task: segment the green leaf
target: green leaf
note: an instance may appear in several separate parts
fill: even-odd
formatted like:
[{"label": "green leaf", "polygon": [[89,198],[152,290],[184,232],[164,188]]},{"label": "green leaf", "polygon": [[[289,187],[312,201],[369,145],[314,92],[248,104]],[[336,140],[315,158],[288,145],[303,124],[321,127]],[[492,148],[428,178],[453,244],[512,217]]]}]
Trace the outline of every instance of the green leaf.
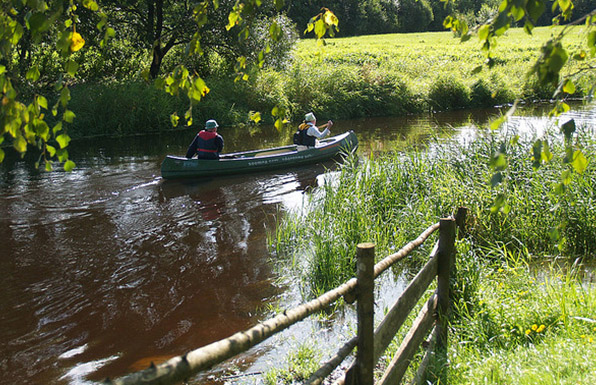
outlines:
[{"label": "green leaf", "polygon": [[173,127],[177,127],[179,120],[179,115],[178,117],[177,113],[174,113],[170,115],[170,120]]},{"label": "green leaf", "polygon": [[62,127],[62,122],[59,122],[53,127],[52,131],[54,135],[58,132],[62,130],[63,126]]},{"label": "green leaf", "polygon": [[499,154],[495,155],[491,161],[491,166],[496,170],[503,170],[507,168],[507,159],[504,153],[497,153]]},{"label": "green leaf", "polygon": [[238,24],[240,19],[240,15],[238,11],[231,11],[228,15],[228,23],[226,26],[226,30],[228,30],[228,31],[232,28],[237,24]]},{"label": "green leaf", "polygon": [[521,20],[524,16],[525,15],[525,11],[522,7],[518,7],[514,5],[514,6],[511,7],[510,13],[516,21],[517,21]]},{"label": "green leaf", "polygon": [[64,163],[64,169],[66,172],[70,172],[74,169],[76,165],[75,164],[72,160],[69,160]]},{"label": "green leaf", "polygon": [[443,26],[445,29],[449,29],[453,28],[453,24],[455,19],[451,16],[447,16],[444,20],[443,22]]},{"label": "green leaf", "polygon": [[19,153],[22,153],[26,152],[27,147],[27,143],[25,139],[22,135],[19,135],[14,139],[13,146]]},{"label": "green leaf", "polygon": [[543,141],[539,140],[536,140],[533,145],[532,149],[533,155],[532,157],[533,161],[533,166],[534,170],[537,170],[541,165],[543,146]]},{"label": "green leaf", "polygon": [[274,21],[271,25],[269,29],[269,34],[272,40],[277,41],[281,39],[282,34],[282,30],[278,23]]},{"label": "green leaf", "polygon": [[56,153],[59,161],[62,162],[64,162],[68,160],[68,151],[65,149],[58,149]]},{"label": "green leaf", "polygon": [[503,181],[503,176],[501,172],[498,172],[494,174],[493,175],[490,182],[491,186],[492,187],[494,188],[495,187]]},{"label": "green leaf", "polygon": [[277,129],[280,133],[283,128],[283,126],[284,122],[282,118],[280,118],[276,120],[274,125],[276,129]]},{"label": "green leaf", "polygon": [[91,0],[83,0],[83,6],[92,11],[98,11],[99,9],[99,7],[95,1]]},{"label": "green leaf", "polygon": [[566,186],[568,186],[572,181],[572,174],[570,170],[564,170],[561,174],[561,183]]},{"label": "green leaf", "polygon": [[45,171],[47,172],[51,172],[53,170],[52,163],[51,161],[47,160],[45,163]]},{"label": "green leaf", "polygon": [[526,5],[526,9],[529,15],[533,22],[537,22],[537,21],[541,15],[545,12],[546,8],[545,2],[544,1],[536,0],[528,0],[527,4]]},{"label": "green leaf", "polygon": [[70,92],[68,87],[63,87],[61,91],[60,102],[63,107],[66,107],[71,98]]},{"label": "green leaf", "polygon": [[553,158],[554,157],[551,151],[550,152],[550,147],[548,144],[548,142],[544,141],[543,148],[541,153],[541,157],[542,161],[546,163],[550,162]]},{"label": "green leaf", "polygon": [[482,71],[483,67],[484,66],[480,65],[476,67],[471,71],[472,76],[473,75],[480,73]]},{"label": "green leaf", "polygon": [[561,101],[558,101],[554,108],[549,112],[549,117],[558,116],[569,111],[570,110],[570,106],[566,103]]},{"label": "green leaf", "polygon": [[484,41],[488,39],[489,35],[490,28],[489,25],[483,25],[479,28],[478,33],[479,40]]},{"label": "green leaf", "polygon": [[575,86],[572,80],[571,79],[567,79],[563,87],[563,91],[568,94],[574,94],[576,90]]},{"label": "green leaf", "polygon": [[569,141],[571,140],[574,133],[576,129],[576,125],[574,119],[571,119],[563,124],[561,127],[561,130],[564,134],[566,140]]},{"label": "green leaf", "polygon": [[507,9],[509,5],[509,1],[507,0],[503,0],[500,4],[498,10],[500,13],[505,11]]},{"label": "green leaf", "polygon": [[259,123],[261,120],[261,116],[260,112],[256,112],[250,111],[249,114],[249,119],[254,122],[257,123]]},{"label": "green leaf", "polygon": [[573,160],[571,164],[577,173],[582,174],[586,169],[588,165],[588,161],[587,159],[581,150],[576,150],[573,156]]},{"label": "green leaf", "polygon": [[532,32],[535,26],[534,25],[534,24],[527,19],[526,20],[524,24],[524,28],[525,32],[529,35],[532,35]]},{"label": "green leaf", "polygon": [[5,153],[3,149],[0,148],[0,163],[2,163],[5,157]]},{"label": "green leaf", "polygon": [[61,149],[63,149],[67,147],[71,139],[67,134],[62,134],[57,137],[56,136],[56,141],[57,141]]},{"label": "green leaf", "polygon": [[549,232],[549,236],[552,242],[557,242],[560,238],[560,232],[558,228],[556,227],[552,227]]},{"label": "green leaf", "polygon": [[37,95],[36,100],[38,105],[42,108],[47,110],[48,106],[48,104],[47,100],[44,96],[40,95]]},{"label": "green leaf", "polygon": [[567,11],[572,4],[570,0],[559,0],[557,1],[558,3],[560,8],[563,12]]},{"label": "green leaf", "polygon": [[491,130],[495,130],[499,128],[507,119],[505,116],[499,117],[501,118],[496,119],[490,123],[490,126]]},{"label": "green leaf", "polygon": [[501,210],[506,204],[506,198],[504,194],[503,193],[499,193],[495,199],[492,206],[490,210],[493,214]]},{"label": "green leaf", "polygon": [[34,36],[38,33],[45,31],[49,26],[48,19],[44,13],[38,12],[34,12],[36,13],[31,14],[27,20],[27,24],[30,30]]},{"label": "green leaf", "polygon": [[63,121],[64,121],[71,124],[76,116],[73,112],[69,110],[65,110],[63,114]]},{"label": "green leaf", "polygon": [[596,31],[591,31],[588,35],[587,39],[588,47],[592,56],[596,55]]},{"label": "green leaf", "polygon": [[554,191],[556,195],[561,195],[566,191],[566,187],[563,183],[559,183],[555,185]]},{"label": "green leaf", "polygon": [[327,30],[327,27],[325,23],[322,19],[320,19],[315,22],[314,30],[315,34],[319,40],[320,39],[323,38]]},{"label": "green leaf", "polygon": [[50,156],[50,157],[54,157],[54,156],[56,153],[56,148],[50,145],[47,145],[46,143],[46,150]]},{"label": "green leaf", "polygon": [[38,80],[40,76],[40,72],[38,67],[35,65],[27,71],[26,75],[26,79],[31,81],[34,82]]},{"label": "green leaf", "polygon": [[68,60],[67,64],[66,65],[66,71],[70,76],[74,77],[79,67],[79,65],[76,61],[72,60]]}]

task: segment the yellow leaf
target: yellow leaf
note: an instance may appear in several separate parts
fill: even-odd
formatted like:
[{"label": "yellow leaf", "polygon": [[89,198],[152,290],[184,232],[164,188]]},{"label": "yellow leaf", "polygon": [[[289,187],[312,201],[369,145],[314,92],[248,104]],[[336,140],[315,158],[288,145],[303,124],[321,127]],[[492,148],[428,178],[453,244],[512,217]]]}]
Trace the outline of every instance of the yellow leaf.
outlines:
[{"label": "yellow leaf", "polygon": [[327,25],[333,25],[337,26],[338,24],[338,19],[335,14],[332,11],[328,10],[327,9],[324,15],[324,20]]},{"label": "yellow leaf", "polygon": [[72,34],[70,48],[72,52],[75,52],[79,50],[84,46],[85,42],[85,41],[82,37],[78,32],[73,32]]}]

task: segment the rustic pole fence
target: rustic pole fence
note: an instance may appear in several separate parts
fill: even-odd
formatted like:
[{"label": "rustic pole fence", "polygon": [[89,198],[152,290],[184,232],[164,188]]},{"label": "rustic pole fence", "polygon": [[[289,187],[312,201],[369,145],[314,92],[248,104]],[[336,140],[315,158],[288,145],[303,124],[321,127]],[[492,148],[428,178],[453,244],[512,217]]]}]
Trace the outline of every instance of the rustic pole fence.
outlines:
[{"label": "rustic pole fence", "polygon": [[[346,374],[335,383],[374,385],[374,367],[433,280],[437,276],[437,290],[423,306],[382,378],[379,384],[395,384],[400,382],[413,356],[435,324],[433,335],[437,335],[437,354],[447,355],[447,318],[449,306],[449,276],[453,265],[456,219],[446,218],[428,228],[417,238],[407,244],[396,253],[388,256],[375,265],[374,244],[368,243],[359,244],[357,248],[357,278],[353,278],[336,288],[311,301],[289,310],[249,329],[162,363],[114,380],[106,379],[103,384],[128,385],[175,384],[186,380],[194,375],[249,349],[275,334],[315,313],[325,309],[343,296],[348,304],[357,299],[358,332],[356,337],[349,340],[307,380],[307,384],[318,385],[336,369],[357,346],[356,360]],[[407,287],[376,329],[374,329],[374,279],[398,261],[405,257],[422,244],[438,229],[439,238],[430,255],[429,260]],[[425,363],[430,359],[428,350],[415,378],[423,378]],[[463,216],[465,222],[465,209],[456,216]]]}]

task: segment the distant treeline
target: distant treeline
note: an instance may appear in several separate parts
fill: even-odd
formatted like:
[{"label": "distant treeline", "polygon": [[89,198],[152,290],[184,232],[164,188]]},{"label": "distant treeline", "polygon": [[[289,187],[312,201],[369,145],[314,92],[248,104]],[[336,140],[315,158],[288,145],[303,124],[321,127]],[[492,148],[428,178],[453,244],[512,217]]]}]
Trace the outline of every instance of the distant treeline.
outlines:
[{"label": "distant treeline", "polygon": [[[327,7],[335,13],[340,20],[338,36],[352,36],[383,33],[440,31],[444,30],[443,21],[447,15],[455,15],[463,19],[472,27],[487,20],[495,14],[502,0],[461,0],[444,2],[439,0],[330,0],[324,1],[302,0],[286,0],[286,14],[303,31],[310,18],[319,12],[322,7]],[[593,10],[595,6],[593,0],[574,0],[573,18],[578,18]],[[537,26],[551,25],[553,17],[552,7],[547,6],[544,13],[536,22]]]}]

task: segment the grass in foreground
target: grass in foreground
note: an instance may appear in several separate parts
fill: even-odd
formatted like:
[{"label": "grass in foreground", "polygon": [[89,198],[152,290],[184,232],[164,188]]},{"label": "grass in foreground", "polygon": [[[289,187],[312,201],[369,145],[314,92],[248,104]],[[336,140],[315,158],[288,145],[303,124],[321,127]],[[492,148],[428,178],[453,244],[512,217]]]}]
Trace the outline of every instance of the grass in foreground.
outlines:
[{"label": "grass in foreground", "polygon": [[[377,243],[377,256],[381,257],[395,251],[441,217],[449,214],[462,204],[470,209],[471,219],[468,238],[458,245],[458,275],[455,281],[455,299],[449,355],[450,360],[449,383],[488,383],[495,384],[524,383],[593,383],[596,370],[596,317],[596,287],[583,284],[573,273],[550,272],[536,276],[530,273],[531,260],[557,255],[563,258],[592,258],[596,253],[596,228],[593,208],[596,197],[596,167],[591,162],[583,174],[574,174],[564,194],[556,194],[553,189],[570,166],[562,161],[564,154],[562,139],[552,132],[545,135],[554,155],[551,163],[536,170],[532,168],[532,139],[511,141],[509,136],[489,133],[470,143],[434,143],[423,151],[391,154],[378,159],[350,163],[328,181],[322,189],[311,197],[311,206],[304,212],[289,216],[280,226],[274,245],[278,254],[294,255],[307,262],[296,270],[313,296],[335,287],[354,274],[352,260],[358,242],[371,241]],[[505,144],[508,162],[504,181],[494,190],[490,188],[490,158]],[[589,159],[594,159],[595,144],[592,135],[580,132],[575,139]],[[490,211],[497,192],[504,193],[511,207],[509,214]],[[557,230],[561,236],[556,245],[550,236]]]},{"label": "grass in foreground", "polygon": [[[473,302],[461,302],[455,304],[455,316],[451,326],[450,334],[448,382],[454,384],[580,384],[596,383],[596,286],[581,283],[581,277],[574,271],[553,270],[534,275],[526,262],[528,255],[503,255],[503,259],[476,270],[477,287]],[[472,257],[470,253],[463,259]]]}]

